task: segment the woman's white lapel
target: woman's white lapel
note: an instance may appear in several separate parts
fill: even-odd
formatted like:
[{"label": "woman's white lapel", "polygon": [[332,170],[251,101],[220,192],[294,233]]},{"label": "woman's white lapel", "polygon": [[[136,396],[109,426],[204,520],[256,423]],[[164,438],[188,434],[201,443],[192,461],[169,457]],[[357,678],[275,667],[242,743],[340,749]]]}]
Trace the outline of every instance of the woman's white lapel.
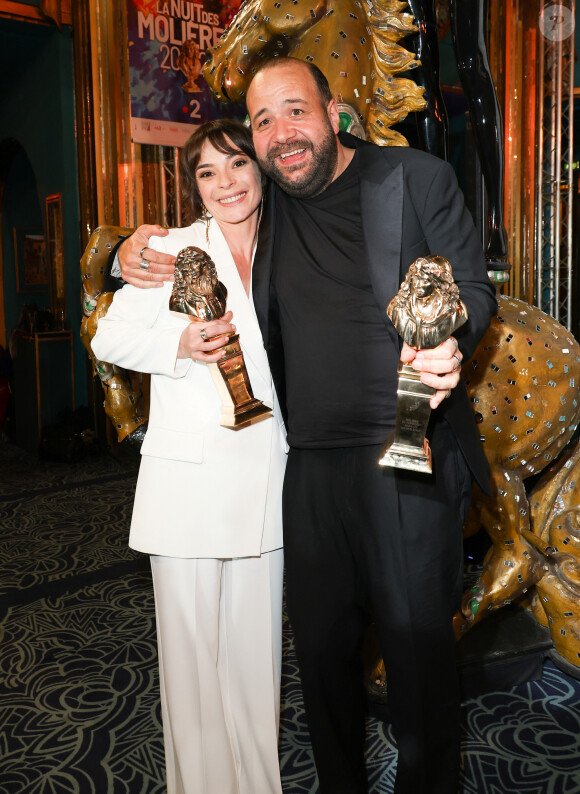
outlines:
[{"label": "woman's white lapel", "polygon": [[253,363],[270,388],[270,372],[262,337],[253,305],[246,293],[233,258],[226,241],[217,223],[212,219],[209,229],[209,246],[204,238],[203,244],[197,246],[206,251],[215,263],[219,278],[228,290],[227,307],[234,315],[233,321],[240,336],[240,340],[244,354],[252,359]]}]

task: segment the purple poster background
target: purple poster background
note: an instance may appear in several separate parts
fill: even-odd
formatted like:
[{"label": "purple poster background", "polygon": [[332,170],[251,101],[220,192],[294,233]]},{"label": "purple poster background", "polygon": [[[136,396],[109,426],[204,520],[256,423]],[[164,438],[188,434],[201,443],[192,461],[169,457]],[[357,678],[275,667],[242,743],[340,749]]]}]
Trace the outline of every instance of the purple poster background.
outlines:
[{"label": "purple poster background", "polygon": [[207,120],[224,116],[243,118],[243,110],[238,106],[218,103],[212,96],[200,71],[207,49],[213,46],[237,10],[240,0],[205,0],[198,2],[191,0],[127,0],[127,17],[131,103],[131,124],[132,138],[135,142],[174,146],[181,146],[198,125]]}]

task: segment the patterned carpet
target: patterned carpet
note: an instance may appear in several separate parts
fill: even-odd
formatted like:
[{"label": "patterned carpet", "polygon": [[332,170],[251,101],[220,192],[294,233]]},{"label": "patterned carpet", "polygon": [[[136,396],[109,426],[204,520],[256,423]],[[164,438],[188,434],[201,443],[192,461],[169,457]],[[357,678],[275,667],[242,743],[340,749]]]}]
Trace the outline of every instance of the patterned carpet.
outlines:
[{"label": "patterned carpet", "polygon": [[[147,559],[125,547],[136,467],[106,455],[90,456],[76,464],[42,462],[5,442],[0,442],[0,730],[0,794],[161,794],[165,791],[151,581]],[[464,794],[580,794],[580,683],[546,662],[541,679],[506,692],[491,693],[466,701],[463,708],[464,748]],[[286,625],[284,639],[283,703],[280,754],[285,794],[313,794],[317,789],[305,722],[290,629]],[[368,764],[372,794],[392,792],[396,758],[390,725],[370,716],[368,723]]]}]

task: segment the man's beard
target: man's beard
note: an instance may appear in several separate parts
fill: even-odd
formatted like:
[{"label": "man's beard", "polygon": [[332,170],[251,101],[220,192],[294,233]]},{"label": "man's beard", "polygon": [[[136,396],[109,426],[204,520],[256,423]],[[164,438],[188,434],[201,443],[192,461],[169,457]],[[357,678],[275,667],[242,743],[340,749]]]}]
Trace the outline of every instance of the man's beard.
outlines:
[{"label": "man's beard", "polygon": [[[286,144],[279,144],[272,147],[267,154],[265,159],[260,161],[261,169],[290,196],[304,199],[314,197],[320,194],[332,181],[336,170],[338,158],[338,149],[336,135],[329,124],[327,132],[322,140],[315,146],[310,142],[304,139],[298,139]],[[286,172],[282,172],[275,159],[281,154],[302,148],[309,149],[312,153],[311,161],[307,169],[303,172],[298,180],[291,180],[292,166]],[[298,170],[302,166],[298,165],[294,170]]]}]

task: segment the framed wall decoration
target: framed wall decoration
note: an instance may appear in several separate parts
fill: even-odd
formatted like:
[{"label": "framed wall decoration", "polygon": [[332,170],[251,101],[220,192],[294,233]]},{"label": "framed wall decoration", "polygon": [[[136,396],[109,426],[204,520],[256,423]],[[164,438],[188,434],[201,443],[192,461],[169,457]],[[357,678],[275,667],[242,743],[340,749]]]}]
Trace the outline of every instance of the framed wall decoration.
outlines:
[{"label": "framed wall decoration", "polygon": [[14,227],[14,249],[17,293],[21,293],[46,291],[49,285],[48,270],[45,243],[44,230],[40,227]]},{"label": "framed wall decoration", "polygon": [[52,310],[56,318],[63,318],[65,305],[65,276],[63,240],[61,193],[46,197],[47,237],[47,256],[50,278]]}]

